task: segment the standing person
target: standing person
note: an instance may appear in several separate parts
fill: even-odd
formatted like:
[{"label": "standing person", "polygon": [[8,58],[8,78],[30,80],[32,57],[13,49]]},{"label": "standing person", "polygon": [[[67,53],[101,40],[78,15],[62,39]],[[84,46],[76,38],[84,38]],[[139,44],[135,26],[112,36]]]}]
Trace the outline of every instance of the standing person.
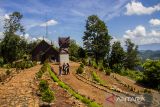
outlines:
[{"label": "standing person", "polygon": [[59,76],[61,76],[62,70],[62,65],[60,63],[59,68]]},{"label": "standing person", "polygon": [[70,74],[69,68],[69,66],[70,68],[69,63],[67,63],[67,68],[66,66],[67,70],[67,74]]},{"label": "standing person", "polygon": [[63,63],[63,73],[66,74],[66,65],[67,64]]}]

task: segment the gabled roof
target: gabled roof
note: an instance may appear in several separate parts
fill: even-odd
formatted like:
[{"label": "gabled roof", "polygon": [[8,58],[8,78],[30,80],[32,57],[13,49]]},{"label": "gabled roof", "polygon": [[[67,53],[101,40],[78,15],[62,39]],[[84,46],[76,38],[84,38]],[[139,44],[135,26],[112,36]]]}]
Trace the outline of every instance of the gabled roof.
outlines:
[{"label": "gabled roof", "polygon": [[41,51],[45,52],[50,46],[51,45],[44,40],[43,40],[33,49],[32,54],[34,54],[34,55],[39,53]]},{"label": "gabled roof", "polygon": [[59,37],[59,47],[62,48],[60,47],[67,48],[69,47],[70,40],[70,37]]}]

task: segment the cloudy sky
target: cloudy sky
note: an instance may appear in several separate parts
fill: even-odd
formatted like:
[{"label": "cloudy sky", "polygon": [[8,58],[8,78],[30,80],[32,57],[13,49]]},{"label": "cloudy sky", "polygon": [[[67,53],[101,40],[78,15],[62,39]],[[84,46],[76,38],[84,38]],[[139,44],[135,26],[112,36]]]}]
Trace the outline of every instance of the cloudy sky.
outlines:
[{"label": "cloudy sky", "polygon": [[109,34],[113,37],[113,41],[120,40],[123,45],[125,39],[128,38],[132,39],[133,42],[138,45],[145,45],[149,46],[149,44],[159,44],[155,46],[159,48],[160,40],[160,0],[0,0],[0,36],[2,36],[4,19],[9,17],[7,15],[15,11],[19,11],[23,16],[22,24],[25,26],[26,32],[25,38],[31,39],[42,38],[43,34],[45,37],[45,27],[47,22],[48,28],[48,35],[46,38],[55,42],[59,36],[70,36],[71,38],[76,40],[78,44],[82,45],[82,37],[84,34],[86,20],[88,16],[94,14],[99,16],[106,24],[109,30]]}]

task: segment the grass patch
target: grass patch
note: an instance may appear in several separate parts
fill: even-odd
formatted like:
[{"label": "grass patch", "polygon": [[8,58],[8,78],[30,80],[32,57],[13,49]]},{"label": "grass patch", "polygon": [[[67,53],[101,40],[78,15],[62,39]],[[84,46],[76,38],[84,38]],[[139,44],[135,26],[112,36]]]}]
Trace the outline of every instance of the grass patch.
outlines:
[{"label": "grass patch", "polygon": [[99,83],[103,85],[103,82],[97,74],[97,73],[93,71],[92,74],[92,79],[98,83]]}]

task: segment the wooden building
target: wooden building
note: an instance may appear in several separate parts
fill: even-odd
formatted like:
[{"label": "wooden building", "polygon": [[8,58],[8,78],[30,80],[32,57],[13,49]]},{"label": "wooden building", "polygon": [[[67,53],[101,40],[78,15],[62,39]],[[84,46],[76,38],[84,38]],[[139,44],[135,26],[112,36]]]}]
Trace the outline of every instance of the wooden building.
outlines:
[{"label": "wooden building", "polygon": [[53,45],[48,43],[44,40],[42,40],[35,48],[32,52],[32,60],[35,61],[41,61],[42,64],[46,59],[47,59],[58,62],[59,60],[59,53],[53,46]]}]

